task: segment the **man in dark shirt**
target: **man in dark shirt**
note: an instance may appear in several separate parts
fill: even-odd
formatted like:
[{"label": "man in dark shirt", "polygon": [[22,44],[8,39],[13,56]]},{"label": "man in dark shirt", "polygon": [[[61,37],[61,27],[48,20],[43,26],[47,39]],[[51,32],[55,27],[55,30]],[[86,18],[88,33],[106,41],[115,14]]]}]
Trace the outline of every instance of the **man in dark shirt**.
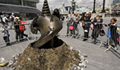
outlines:
[{"label": "man in dark shirt", "polygon": [[20,41],[20,32],[18,19],[15,19],[16,22],[14,22],[15,31],[16,35],[16,40],[17,42],[19,38]]}]

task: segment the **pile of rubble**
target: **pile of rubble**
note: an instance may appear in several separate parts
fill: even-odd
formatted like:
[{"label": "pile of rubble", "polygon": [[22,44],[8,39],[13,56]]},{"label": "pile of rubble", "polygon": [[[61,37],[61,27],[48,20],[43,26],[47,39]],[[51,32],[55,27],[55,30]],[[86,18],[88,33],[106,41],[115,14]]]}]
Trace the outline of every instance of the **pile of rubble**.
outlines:
[{"label": "pile of rubble", "polygon": [[[30,45],[26,48],[22,54],[19,54],[15,56],[14,55],[11,61],[10,60],[8,67],[12,67],[13,69],[14,70],[85,70],[85,69],[87,66],[88,61],[84,58],[87,58],[83,56],[82,57],[79,51],[74,50],[72,49],[74,48],[70,47],[63,42],[60,46],[52,48],[45,48],[35,49],[30,46],[32,45]],[[57,39],[56,40],[59,44],[60,42],[60,41],[62,42],[61,40]]]}]

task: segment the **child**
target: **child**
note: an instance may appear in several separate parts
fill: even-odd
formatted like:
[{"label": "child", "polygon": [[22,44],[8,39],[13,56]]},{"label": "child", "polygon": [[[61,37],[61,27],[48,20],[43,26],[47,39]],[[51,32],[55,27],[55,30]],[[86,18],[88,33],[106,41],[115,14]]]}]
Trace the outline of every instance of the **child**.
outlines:
[{"label": "child", "polygon": [[20,36],[21,40],[20,41],[24,40],[23,39],[23,36],[29,37],[28,36],[27,34],[24,34],[25,29],[25,25],[21,23],[21,20],[23,19],[19,18],[19,20],[18,20],[21,25],[19,25],[20,32]]},{"label": "child", "polygon": [[94,44],[96,44],[96,39],[97,39],[99,35],[101,30],[103,30],[103,24],[102,26],[103,21],[104,20],[100,19],[99,15],[97,16],[96,17],[93,21],[92,23],[94,28],[92,34],[92,39],[94,39]]},{"label": "child", "polygon": [[110,32],[109,32],[111,36],[110,39],[110,41],[109,46],[110,44],[109,48],[111,48],[112,43],[114,42],[115,46],[115,50],[117,50],[117,44],[119,44],[119,41],[117,39],[119,38],[119,34],[117,33],[117,29],[118,29],[116,24],[117,20],[116,18],[112,18],[110,22],[110,24],[108,24]]},{"label": "child", "polygon": [[70,27],[73,27],[74,22],[75,22],[73,18],[72,18],[68,21],[67,26],[67,35],[65,36],[68,36],[70,31],[71,34],[69,35],[73,35],[74,31],[73,33],[73,28],[71,31]]},{"label": "child", "polygon": [[75,22],[73,18],[71,18],[70,22],[69,20],[70,25],[69,28],[70,26],[73,27],[73,28],[74,29],[70,30],[71,34],[71,36],[75,36],[75,32],[73,24],[74,26]]},{"label": "child", "polygon": [[4,24],[6,23],[2,22],[2,27],[0,29],[2,32],[3,38],[6,43],[6,46],[9,46],[10,44],[10,40],[9,39],[10,35],[8,30],[9,30],[8,26]]},{"label": "child", "polygon": [[18,38],[20,41],[20,35],[19,22],[17,18],[16,17],[14,24],[15,31],[16,35],[16,42],[18,42]]},{"label": "child", "polygon": [[76,36],[80,35],[79,34],[78,23],[79,25],[79,20],[78,17],[73,25],[74,29],[73,34],[74,32],[74,35],[76,30],[77,32]]},{"label": "child", "polygon": [[87,15],[85,11],[82,15],[82,18],[79,20],[82,22],[82,26],[84,31],[84,37],[83,41],[87,41],[89,37],[89,31],[90,25],[89,21],[90,23],[90,18],[92,17],[88,16]]}]

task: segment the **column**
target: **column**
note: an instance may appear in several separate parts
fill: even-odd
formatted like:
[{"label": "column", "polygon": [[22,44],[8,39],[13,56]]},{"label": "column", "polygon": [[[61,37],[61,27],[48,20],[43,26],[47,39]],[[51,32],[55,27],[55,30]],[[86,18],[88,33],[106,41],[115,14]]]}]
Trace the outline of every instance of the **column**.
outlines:
[{"label": "column", "polygon": [[21,0],[21,4],[23,7],[23,0]]},{"label": "column", "polygon": [[96,13],[95,8],[96,0],[94,0],[93,8],[93,12],[91,13]]},{"label": "column", "polygon": [[106,13],[105,8],[105,0],[103,0],[103,8],[101,12],[102,13]]}]

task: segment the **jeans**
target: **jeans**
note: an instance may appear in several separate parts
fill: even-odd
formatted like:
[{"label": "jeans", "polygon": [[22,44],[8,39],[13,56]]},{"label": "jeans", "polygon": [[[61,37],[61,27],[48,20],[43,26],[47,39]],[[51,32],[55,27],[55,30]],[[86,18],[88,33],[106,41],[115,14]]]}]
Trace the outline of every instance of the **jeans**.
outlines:
[{"label": "jeans", "polygon": [[6,43],[6,44],[10,43],[9,36],[7,36],[3,37],[3,38]]}]

